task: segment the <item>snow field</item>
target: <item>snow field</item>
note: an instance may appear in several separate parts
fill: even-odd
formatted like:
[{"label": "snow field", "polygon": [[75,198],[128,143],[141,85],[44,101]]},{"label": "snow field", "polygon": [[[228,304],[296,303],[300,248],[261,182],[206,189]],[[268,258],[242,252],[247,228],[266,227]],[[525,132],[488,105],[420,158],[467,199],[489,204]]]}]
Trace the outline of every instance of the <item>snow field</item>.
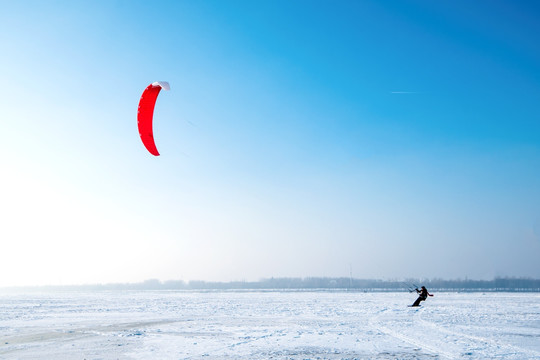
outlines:
[{"label": "snow field", "polygon": [[540,359],[540,293],[437,293],[419,308],[407,308],[416,298],[411,293],[316,292],[248,292],[224,291],[220,292],[129,291],[85,293],[70,292],[13,294],[0,294],[0,359],[309,359]]}]

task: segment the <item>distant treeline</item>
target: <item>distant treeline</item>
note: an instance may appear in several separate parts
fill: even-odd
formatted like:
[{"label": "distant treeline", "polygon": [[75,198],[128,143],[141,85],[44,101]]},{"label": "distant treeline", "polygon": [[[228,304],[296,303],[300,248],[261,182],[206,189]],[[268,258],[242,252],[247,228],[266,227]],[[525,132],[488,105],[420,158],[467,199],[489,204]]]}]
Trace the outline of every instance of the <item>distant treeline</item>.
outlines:
[{"label": "distant treeline", "polygon": [[447,280],[441,279],[421,280],[417,279],[397,280],[378,280],[345,278],[309,277],[305,278],[271,278],[254,281],[215,282],[201,281],[192,281],[186,282],[181,280],[163,281],[152,279],[139,283],[125,283],[65,286],[46,286],[27,288],[9,288],[13,290],[73,290],[77,291],[116,290],[266,290],[306,290],[363,291],[369,292],[386,291],[390,292],[401,291],[414,291],[414,288],[424,285],[430,290],[443,291],[477,291],[486,292],[493,291],[516,292],[540,292],[540,279],[522,278],[496,278],[492,280],[471,280],[467,279]]}]

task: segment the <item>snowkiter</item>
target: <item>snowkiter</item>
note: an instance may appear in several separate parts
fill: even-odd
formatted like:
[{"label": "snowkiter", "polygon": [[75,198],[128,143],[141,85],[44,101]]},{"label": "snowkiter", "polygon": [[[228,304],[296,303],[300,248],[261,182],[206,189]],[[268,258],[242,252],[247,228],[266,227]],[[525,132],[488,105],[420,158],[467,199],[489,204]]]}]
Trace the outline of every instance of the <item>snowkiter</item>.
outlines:
[{"label": "snowkiter", "polygon": [[420,302],[426,300],[428,296],[433,296],[433,294],[430,294],[425,287],[426,286],[422,286],[420,290],[419,289],[415,289],[419,296],[417,300],[410,306],[417,307],[415,306],[420,306]]}]

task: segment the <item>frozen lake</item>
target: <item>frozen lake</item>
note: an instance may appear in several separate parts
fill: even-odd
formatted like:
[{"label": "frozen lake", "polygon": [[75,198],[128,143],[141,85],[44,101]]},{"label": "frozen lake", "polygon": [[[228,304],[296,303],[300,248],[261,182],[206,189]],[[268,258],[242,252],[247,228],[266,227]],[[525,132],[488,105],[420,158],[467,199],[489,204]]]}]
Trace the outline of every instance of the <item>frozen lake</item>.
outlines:
[{"label": "frozen lake", "polygon": [[540,293],[437,293],[420,308],[407,307],[417,296],[407,293],[312,292],[234,292],[127,291],[123,292],[64,292],[9,294],[0,294],[0,359],[342,359],[540,359]]}]

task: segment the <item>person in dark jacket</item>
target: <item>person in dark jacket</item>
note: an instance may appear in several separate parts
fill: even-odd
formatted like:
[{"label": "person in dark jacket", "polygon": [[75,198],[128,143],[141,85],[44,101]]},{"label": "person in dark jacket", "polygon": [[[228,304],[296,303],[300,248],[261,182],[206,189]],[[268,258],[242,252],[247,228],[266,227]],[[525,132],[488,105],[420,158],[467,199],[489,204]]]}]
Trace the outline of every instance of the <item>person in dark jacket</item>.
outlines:
[{"label": "person in dark jacket", "polygon": [[430,294],[425,287],[426,286],[422,286],[420,290],[419,289],[415,289],[419,296],[417,300],[410,306],[417,307],[415,306],[420,306],[420,302],[426,300],[428,296],[433,296],[433,294]]}]

